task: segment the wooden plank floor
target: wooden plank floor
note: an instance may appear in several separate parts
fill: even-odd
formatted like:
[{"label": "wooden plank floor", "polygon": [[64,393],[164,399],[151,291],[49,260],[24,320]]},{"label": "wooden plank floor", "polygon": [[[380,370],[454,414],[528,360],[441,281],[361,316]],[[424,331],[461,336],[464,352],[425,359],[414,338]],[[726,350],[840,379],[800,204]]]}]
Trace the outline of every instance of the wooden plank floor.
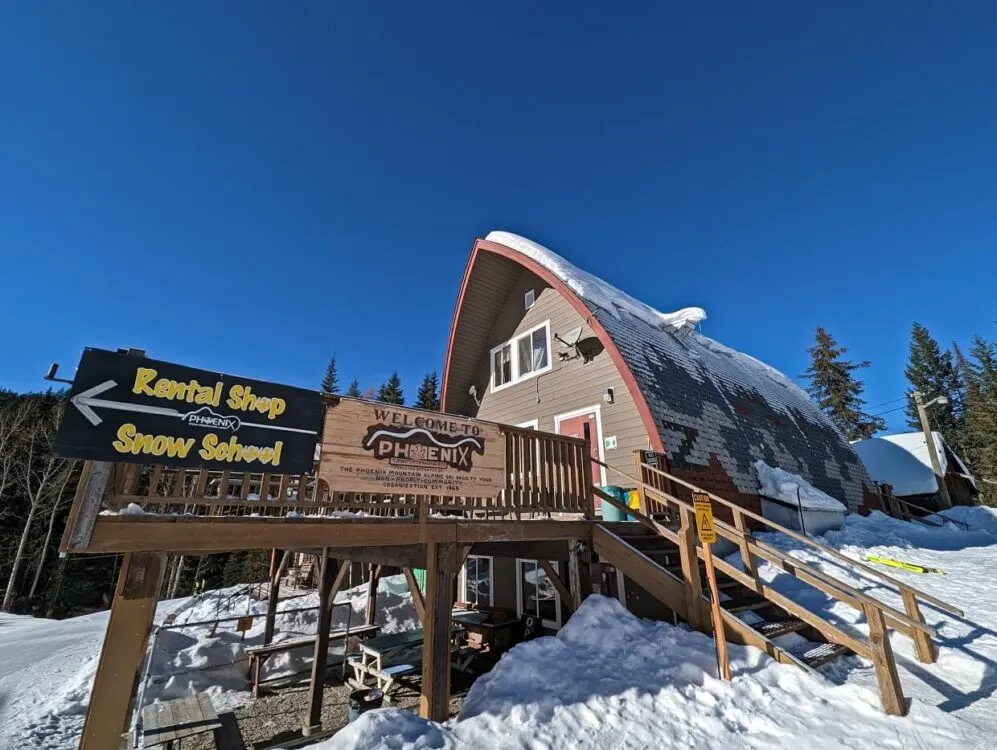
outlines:
[{"label": "wooden plank floor", "polygon": [[152,704],[142,709],[142,724],[146,747],[162,744],[217,729],[222,726],[208,695],[201,693],[196,696]]}]

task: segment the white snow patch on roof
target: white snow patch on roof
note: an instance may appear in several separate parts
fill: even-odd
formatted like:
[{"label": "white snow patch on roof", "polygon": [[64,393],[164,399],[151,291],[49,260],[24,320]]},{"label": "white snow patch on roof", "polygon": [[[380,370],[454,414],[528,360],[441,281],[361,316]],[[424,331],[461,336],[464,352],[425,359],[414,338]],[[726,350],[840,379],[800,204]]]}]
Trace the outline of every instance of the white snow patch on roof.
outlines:
[{"label": "white snow patch on roof", "polygon": [[800,475],[779,468],[771,467],[761,459],[754,463],[760,486],[760,494],[807,510],[847,512],[846,506],[836,499],[813,486]]},{"label": "white snow patch on roof", "polygon": [[[938,485],[931,463],[927,444],[922,432],[910,432],[894,435],[881,436],[853,442],[852,446],[865,465],[872,479],[877,482],[891,485],[895,495],[904,496],[936,493]],[[965,476],[975,485],[975,480],[961,459],[953,453],[957,463],[957,467],[949,467],[945,441],[940,432],[934,431],[932,435],[942,471],[946,473],[951,469]]]},{"label": "white snow patch on roof", "polygon": [[685,308],[671,313],[663,313],[636,299],[598,278],[578,268],[548,248],[520,235],[502,231],[492,231],[484,239],[510,248],[534,260],[549,270],[569,286],[579,296],[617,316],[623,311],[655,327],[679,328],[695,325],[708,317],[702,308],[694,307]]}]

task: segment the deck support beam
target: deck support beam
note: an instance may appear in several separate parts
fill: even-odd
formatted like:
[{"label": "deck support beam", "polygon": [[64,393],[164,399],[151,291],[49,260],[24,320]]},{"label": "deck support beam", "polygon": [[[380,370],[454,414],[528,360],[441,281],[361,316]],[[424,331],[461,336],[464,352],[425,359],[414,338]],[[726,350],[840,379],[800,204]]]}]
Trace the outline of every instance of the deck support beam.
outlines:
[{"label": "deck support beam", "polygon": [[268,594],[268,602],[263,640],[263,645],[269,645],[273,639],[275,627],[276,609],[279,598],[280,580],[291,553],[286,551],[279,557],[279,549],[273,548],[269,573],[270,581],[270,588]]},{"label": "deck support beam", "polygon": [[581,540],[569,540],[568,545],[568,585],[570,590],[572,611],[577,611],[581,604],[592,592],[592,579],[590,566],[591,556],[585,543]]},{"label": "deck support beam", "polygon": [[415,577],[413,570],[410,568],[404,568],[403,573],[405,577],[412,596],[413,604],[421,627],[425,627],[425,604],[422,592]]},{"label": "deck support beam", "polygon": [[422,668],[422,691],[420,699],[420,716],[439,722],[446,721],[449,715],[451,638],[451,614],[453,603],[453,580],[459,568],[457,544],[445,542],[430,542],[427,546],[427,570]]},{"label": "deck support beam", "polygon": [[126,731],[136,682],[147,648],[164,568],[164,556],[152,553],[131,553],[124,556],[112,605],[107,628],[79,746],[80,750],[106,750],[119,747],[122,734]]},{"label": "deck support beam", "polygon": [[377,594],[382,571],[382,565],[377,565],[371,564],[369,568],[370,577],[369,578],[365,614],[365,621],[367,625],[374,625],[376,618]]},{"label": "deck support beam", "polygon": [[329,636],[331,617],[330,601],[335,581],[340,577],[334,573],[340,564],[332,558],[326,557],[326,550],[323,548],[320,571],[318,618],[312,666],[311,679],[309,686],[309,709],[302,728],[302,735],[309,736],[321,731],[321,718],[324,686],[326,677],[326,664],[328,656]]}]

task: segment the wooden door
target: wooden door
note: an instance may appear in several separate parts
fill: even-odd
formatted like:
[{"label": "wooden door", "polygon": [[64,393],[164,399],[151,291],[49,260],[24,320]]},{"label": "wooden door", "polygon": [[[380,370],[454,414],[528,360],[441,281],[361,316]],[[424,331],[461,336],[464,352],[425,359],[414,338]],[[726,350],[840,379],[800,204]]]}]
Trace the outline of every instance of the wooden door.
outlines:
[{"label": "wooden door", "polygon": [[[594,459],[599,459],[602,436],[600,432],[597,412],[595,410],[583,414],[564,418],[557,418],[557,433],[563,435],[588,439],[590,443],[591,454]],[[593,484],[599,486],[603,484],[601,466],[593,460],[590,464]],[[596,497],[595,502],[595,509],[601,508],[601,501]]]}]

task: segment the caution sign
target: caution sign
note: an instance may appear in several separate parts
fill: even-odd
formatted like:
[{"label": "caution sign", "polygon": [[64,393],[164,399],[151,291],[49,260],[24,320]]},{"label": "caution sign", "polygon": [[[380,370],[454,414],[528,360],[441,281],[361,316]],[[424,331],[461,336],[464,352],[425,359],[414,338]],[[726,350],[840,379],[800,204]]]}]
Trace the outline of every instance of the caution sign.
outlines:
[{"label": "caution sign", "polygon": [[709,496],[705,493],[701,492],[693,492],[693,497],[697,528],[700,541],[705,544],[711,544],[717,542],[717,537],[711,503]]},{"label": "caution sign", "polygon": [[320,434],[324,405],[318,392],[186,367],[178,364],[87,348],[81,360],[52,452],[59,456],[116,462],[155,463],[169,466],[303,474],[313,468],[315,449]]}]

